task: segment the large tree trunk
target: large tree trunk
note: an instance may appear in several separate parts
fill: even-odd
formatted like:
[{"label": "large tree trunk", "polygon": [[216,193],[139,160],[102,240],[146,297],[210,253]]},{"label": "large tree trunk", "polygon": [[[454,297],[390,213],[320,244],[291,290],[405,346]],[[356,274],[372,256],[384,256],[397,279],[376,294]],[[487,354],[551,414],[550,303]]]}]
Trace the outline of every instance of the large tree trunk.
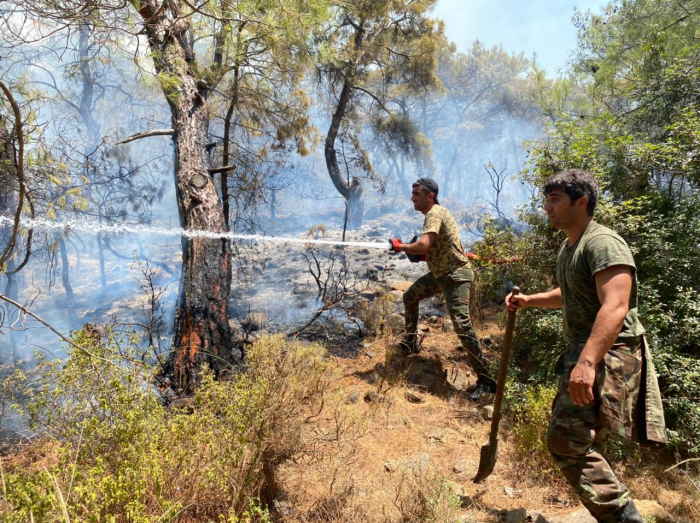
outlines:
[{"label": "large tree trunk", "polygon": [[[188,230],[199,230],[218,233],[228,233],[221,200],[205,164],[205,145],[208,126],[206,101],[201,91],[192,67],[194,58],[188,33],[188,18],[178,16],[173,23],[155,12],[147,28],[154,64],[171,110],[174,133],[176,195],[181,227]],[[199,237],[182,238],[183,260],[178,302],[175,313],[175,327],[172,350],[168,367],[178,388],[189,392],[196,384],[198,371],[205,363],[217,373],[231,362],[240,360],[241,355],[232,351],[228,321],[228,302],[231,284],[229,265],[231,253],[230,240]],[[165,25],[168,30],[165,35],[161,31]]]}]

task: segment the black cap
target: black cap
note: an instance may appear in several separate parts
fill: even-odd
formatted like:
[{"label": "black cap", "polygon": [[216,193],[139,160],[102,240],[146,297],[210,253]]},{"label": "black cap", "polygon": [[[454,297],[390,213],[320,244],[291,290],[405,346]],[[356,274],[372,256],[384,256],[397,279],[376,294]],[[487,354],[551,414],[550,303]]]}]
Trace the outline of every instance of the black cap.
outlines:
[{"label": "black cap", "polygon": [[421,186],[425,188],[430,192],[434,194],[437,202],[438,190],[439,192],[438,184],[436,181],[430,178],[419,178],[413,185],[413,187],[417,186]]}]

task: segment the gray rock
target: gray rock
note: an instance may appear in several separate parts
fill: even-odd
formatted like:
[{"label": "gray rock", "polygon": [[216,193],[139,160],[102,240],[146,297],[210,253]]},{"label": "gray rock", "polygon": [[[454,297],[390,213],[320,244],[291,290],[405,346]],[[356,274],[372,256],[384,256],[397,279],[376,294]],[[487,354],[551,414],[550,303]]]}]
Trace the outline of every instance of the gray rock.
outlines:
[{"label": "gray rock", "polygon": [[413,473],[414,475],[419,476],[427,473],[429,466],[429,461],[430,459],[428,453],[422,453],[413,457],[406,465],[405,469]]},{"label": "gray rock", "polygon": [[505,485],[504,490],[507,496],[512,498],[517,497],[518,497],[522,494],[522,490],[520,489],[515,489],[511,487]]},{"label": "gray rock", "polygon": [[293,511],[291,504],[287,501],[274,500],[273,503],[274,508],[282,515],[286,516],[291,514]]},{"label": "gray rock", "polygon": [[507,511],[502,519],[506,523],[548,523],[547,519],[539,513],[535,512],[529,512],[524,509],[525,508],[515,509],[516,510]]},{"label": "gray rock", "polygon": [[375,351],[369,351],[365,353],[368,358],[374,358],[377,354],[377,352]]},{"label": "gray rock", "polygon": [[389,461],[385,462],[384,467],[386,471],[392,473],[398,470],[399,465],[397,461],[395,460],[387,460]]},{"label": "gray rock", "polygon": [[370,391],[365,394],[364,399],[365,403],[382,403],[390,406],[394,403],[392,399],[383,394],[378,394],[374,391]]},{"label": "gray rock", "polygon": [[465,391],[472,383],[473,379],[471,379],[469,374],[468,374],[457,366],[453,364],[447,371],[447,382],[455,388],[455,389]]},{"label": "gray rock", "polygon": [[474,460],[465,458],[461,458],[456,461],[453,466],[453,472],[457,474],[461,474],[476,470]]},{"label": "gray rock", "polygon": [[425,435],[428,439],[444,443],[445,439],[445,435],[444,430],[438,427],[431,427],[426,431]]}]

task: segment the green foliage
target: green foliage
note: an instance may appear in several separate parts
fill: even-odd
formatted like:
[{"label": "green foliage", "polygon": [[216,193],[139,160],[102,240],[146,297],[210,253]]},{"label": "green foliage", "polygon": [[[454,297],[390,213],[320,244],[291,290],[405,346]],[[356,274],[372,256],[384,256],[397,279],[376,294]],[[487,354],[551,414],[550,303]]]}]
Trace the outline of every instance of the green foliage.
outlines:
[{"label": "green foliage", "polygon": [[205,372],[195,396],[178,408],[165,408],[152,382],[153,370],[143,364],[134,336],[88,326],[74,335],[73,341],[93,354],[71,349],[68,361],[45,363],[43,377],[30,409],[35,424],[54,436],[59,453],[57,462],[41,470],[11,469],[4,474],[6,512],[3,521],[120,521],[147,522],[213,520],[231,522],[260,523],[269,521],[269,515],[256,499],[274,495],[276,467],[303,450],[304,417],[323,406],[323,395],[330,378],[323,348],[285,343],[282,337],[263,338],[250,350],[247,372],[234,374],[228,381],[215,381],[211,373]]},{"label": "green foliage", "polygon": [[556,394],[556,386],[528,386],[511,381],[506,388],[506,402],[513,421],[513,432],[521,464],[528,469],[529,474],[537,478],[543,479],[553,473],[556,468],[548,450],[547,434],[552,403]]}]

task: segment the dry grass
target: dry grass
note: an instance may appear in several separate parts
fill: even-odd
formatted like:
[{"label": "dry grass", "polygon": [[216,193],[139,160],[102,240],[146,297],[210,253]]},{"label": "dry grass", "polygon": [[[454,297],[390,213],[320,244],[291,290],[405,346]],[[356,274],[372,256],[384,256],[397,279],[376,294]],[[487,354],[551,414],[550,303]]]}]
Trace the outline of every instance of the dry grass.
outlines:
[{"label": "dry grass", "polygon": [[[356,358],[329,357],[336,378],[325,383],[323,413],[303,412],[303,428],[294,432],[304,435],[306,451],[279,465],[275,478],[277,501],[291,508],[276,513],[276,520],[286,523],[388,523],[449,522],[460,516],[485,523],[497,523],[504,510],[524,509],[542,513],[547,519],[579,510],[580,506],[558,473],[536,477],[515,445],[507,418],[502,421],[498,461],[493,474],[481,485],[471,481],[478,468],[480,447],[488,442],[490,423],[482,418],[482,410],[446,381],[447,369],[456,367],[466,374],[471,373],[464,354],[456,350],[457,338],[441,318],[421,326],[427,331],[421,354],[404,357],[392,350],[390,340],[378,339]],[[620,477],[631,488],[634,498],[658,500],[671,513],[688,521],[700,521],[698,488],[678,469],[664,474],[667,463],[657,463],[658,455],[642,448],[640,462],[617,467]],[[56,462],[57,447],[38,442],[2,462],[13,467],[41,469]],[[499,348],[501,333],[492,310],[485,310],[486,327],[477,332],[491,337]],[[499,353],[495,350],[486,356],[495,361]],[[514,497],[507,494],[506,487],[516,490]],[[461,473],[454,471],[459,461]]]}]

